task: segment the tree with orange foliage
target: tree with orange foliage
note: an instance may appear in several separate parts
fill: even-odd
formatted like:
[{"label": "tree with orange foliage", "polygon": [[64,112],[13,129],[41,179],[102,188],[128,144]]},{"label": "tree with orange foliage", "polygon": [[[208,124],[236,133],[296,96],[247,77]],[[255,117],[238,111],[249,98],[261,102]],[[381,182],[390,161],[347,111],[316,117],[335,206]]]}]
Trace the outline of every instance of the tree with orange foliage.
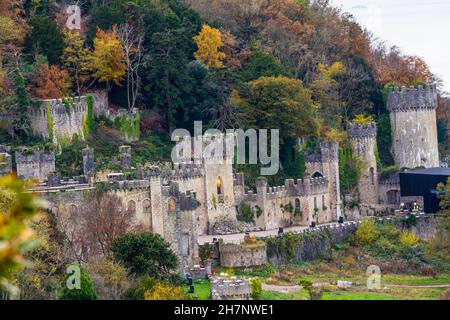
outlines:
[{"label": "tree with orange foliage", "polygon": [[42,64],[38,69],[35,75],[32,83],[30,87],[31,94],[36,98],[45,99],[57,99],[61,98],[70,94],[71,84],[69,74],[55,65],[50,66],[46,64]]},{"label": "tree with orange foliage", "polygon": [[398,47],[393,46],[387,49],[384,43],[380,42],[372,51],[372,57],[371,62],[375,72],[375,76],[377,81],[384,85],[390,83],[407,86],[424,84],[433,81],[433,76],[424,60],[416,56],[406,56],[402,54]]},{"label": "tree with orange foliage", "polygon": [[222,61],[225,57],[225,53],[219,51],[223,46],[222,38],[220,30],[213,28],[208,25],[204,24],[201,31],[198,35],[193,37],[194,40],[198,47],[198,51],[194,55],[196,59],[204,62],[208,66],[214,68],[219,68],[223,67],[223,61]]},{"label": "tree with orange foliage", "polygon": [[93,73],[93,77],[100,82],[106,82],[108,90],[110,87],[111,82],[117,85],[119,85],[127,70],[126,58],[123,45],[118,36],[117,27],[115,25],[110,32],[104,31],[98,28],[94,42],[94,50],[89,60],[89,68]]}]

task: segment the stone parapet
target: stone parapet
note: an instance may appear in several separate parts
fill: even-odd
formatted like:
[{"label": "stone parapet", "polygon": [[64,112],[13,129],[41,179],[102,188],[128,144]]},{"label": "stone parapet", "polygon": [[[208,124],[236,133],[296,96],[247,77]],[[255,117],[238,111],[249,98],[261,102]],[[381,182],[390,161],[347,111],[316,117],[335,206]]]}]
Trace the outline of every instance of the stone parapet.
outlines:
[{"label": "stone parapet", "polygon": [[389,92],[387,103],[387,107],[389,111],[394,112],[405,112],[413,110],[433,110],[437,108],[437,90],[435,85],[426,85],[422,86],[400,87],[395,88]]}]

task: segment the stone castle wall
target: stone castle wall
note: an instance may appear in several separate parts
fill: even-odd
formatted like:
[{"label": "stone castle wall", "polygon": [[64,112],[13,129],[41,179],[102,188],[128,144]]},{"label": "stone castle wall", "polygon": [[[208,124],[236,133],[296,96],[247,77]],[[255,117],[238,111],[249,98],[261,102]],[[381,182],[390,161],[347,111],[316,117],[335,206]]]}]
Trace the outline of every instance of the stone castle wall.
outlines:
[{"label": "stone castle wall", "polygon": [[219,243],[220,261],[221,266],[226,267],[239,267],[258,266],[263,265],[267,263],[266,245],[263,241],[261,244],[252,245],[243,243],[244,244]]},{"label": "stone castle wall", "polygon": [[428,168],[440,166],[439,157],[437,135],[436,113],[437,103],[437,91],[434,85],[405,88],[396,88],[389,93],[387,105],[390,115],[392,134],[392,145],[395,164],[401,168],[405,167],[408,168],[424,167]]},{"label": "stone castle wall", "polygon": [[36,151],[26,151],[22,152],[18,151],[15,151],[15,157],[17,173],[17,176],[23,179],[36,179],[41,182],[46,180],[51,172],[55,172],[55,153],[52,151],[48,151],[38,150]]},{"label": "stone castle wall", "polygon": [[[295,225],[308,225],[313,221],[320,223],[331,222],[333,219],[333,214],[328,205],[330,202],[328,191],[328,180],[324,177],[320,178],[314,178],[298,179],[296,185],[292,179],[285,180],[285,186],[273,187],[267,187],[267,183],[265,179],[261,179],[257,180],[257,190],[256,194],[251,191],[246,193],[244,197],[244,201],[250,204],[257,215],[256,223],[258,227],[266,230]],[[291,211],[287,210],[290,206]]]},{"label": "stone castle wall", "polygon": [[34,134],[42,137],[43,139],[50,140],[55,144],[64,144],[71,143],[76,135],[79,140],[84,140],[89,133],[89,115],[93,110],[89,111],[90,108],[93,108],[93,96],[86,97],[81,97],[62,99],[40,100],[34,105],[29,108],[31,123],[31,127]]},{"label": "stone castle wall", "polygon": [[287,235],[276,237],[266,238],[267,246],[267,253],[268,261],[275,265],[283,265],[294,262],[303,261],[310,261],[325,256],[329,256],[334,245],[344,241],[354,234],[357,228],[357,223],[348,222],[343,224],[321,227],[303,231],[298,233],[298,238],[299,240],[291,242],[291,248],[288,248],[278,245],[278,241],[280,241],[281,237],[287,237],[292,235]]}]

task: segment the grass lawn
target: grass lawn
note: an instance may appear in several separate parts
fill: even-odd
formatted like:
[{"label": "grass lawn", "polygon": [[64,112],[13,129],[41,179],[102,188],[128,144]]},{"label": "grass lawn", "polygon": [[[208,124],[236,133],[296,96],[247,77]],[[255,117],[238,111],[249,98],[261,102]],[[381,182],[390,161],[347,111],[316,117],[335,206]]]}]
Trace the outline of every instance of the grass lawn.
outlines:
[{"label": "grass lawn", "polygon": [[338,291],[334,292],[324,292],[322,299],[325,300],[398,300],[393,296],[387,293],[371,292],[363,292],[343,291]]},{"label": "grass lawn", "polygon": [[[450,275],[444,274],[435,277],[415,275],[407,275],[389,274],[383,275],[382,273],[381,283],[388,284],[398,284],[419,285],[450,284]],[[309,280],[314,282],[327,281],[331,281],[344,280],[358,282],[364,282],[368,279],[366,275],[357,275],[347,276],[327,274],[324,275],[316,274],[312,275],[307,275],[302,277]],[[267,281],[269,283],[281,285],[287,285],[290,283],[286,281],[276,281],[276,283]]]},{"label": "grass lawn", "polygon": [[[355,288],[355,290],[344,290],[328,291],[323,293],[322,300],[437,300],[439,297],[447,288],[419,288],[397,287],[390,287],[390,288],[377,291],[360,290],[362,288]],[[308,294],[303,290],[286,293],[270,291],[263,291],[262,295],[262,299],[267,300],[304,300],[308,299]]]},{"label": "grass lawn", "polygon": [[270,291],[263,290],[261,299],[264,300],[305,300],[309,299],[307,293],[303,290],[298,291],[294,292],[284,293],[280,292]]},{"label": "grass lawn", "polygon": [[[194,293],[192,294],[188,294],[189,299],[194,299],[195,296],[197,296],[199,301],[200,300],[209,300],[210,298],[210,294],[211,286],[209,281],[207,280],[196,280],[193,282],[194,288]],[[184,287],[187,292],[189,288],[186,284]]]}]

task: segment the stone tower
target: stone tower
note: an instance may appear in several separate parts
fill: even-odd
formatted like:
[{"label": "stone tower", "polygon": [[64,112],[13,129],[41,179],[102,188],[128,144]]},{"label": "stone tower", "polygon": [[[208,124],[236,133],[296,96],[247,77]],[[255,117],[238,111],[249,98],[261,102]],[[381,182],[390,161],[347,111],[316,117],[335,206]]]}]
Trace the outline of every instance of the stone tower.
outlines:
[{"label": "stone tower", "polygon": [[332,220],[337,219],[342,215],[341,210],[340,190],[339,169],[339,147],[338,143],[332,142],[326,142],[321,144],[320,148],[322,157],[322,164],[324,173],[328,180],[328,191],[330,202],[330,208],[334,216]]},{"label": "stone tower", "polygon": [[354,155],[361,158],[364,162],[364,168],[358,183],[359,199],[361,204],[372,205],[378,204],[378,191],[377,164],[375,152],[376,152],[376,141],[377,131],[376,124],[373,122],[365,125],[361,124],[349,124],[347,128],[347,132],[352,144]]},{"label": "stone tower", "polygon": [[339,159],[339,147],[338,143],[328,141],[320,144],[320,148],[314,152],[305,154],[306,166],[307,175],[311,177],[324,176],[327,178],[328,184],[329,203],[328,205],[333,215],[333,220],[337,221],[341,214],[340,188],[339,173],[339,165],[338,161]]},{"label": "stone tower", "polygon": [[401,168],[405,167],[408,168],[424,167],[428,168],[440,166],[439,160],[436,117],[437,99],[437,91],[435,85],[426,85],[426,86],[394,88],[389,94],[387,103],[387,107],[390,112],[390,116],[392,131],[392,150],[396,165]]}]

